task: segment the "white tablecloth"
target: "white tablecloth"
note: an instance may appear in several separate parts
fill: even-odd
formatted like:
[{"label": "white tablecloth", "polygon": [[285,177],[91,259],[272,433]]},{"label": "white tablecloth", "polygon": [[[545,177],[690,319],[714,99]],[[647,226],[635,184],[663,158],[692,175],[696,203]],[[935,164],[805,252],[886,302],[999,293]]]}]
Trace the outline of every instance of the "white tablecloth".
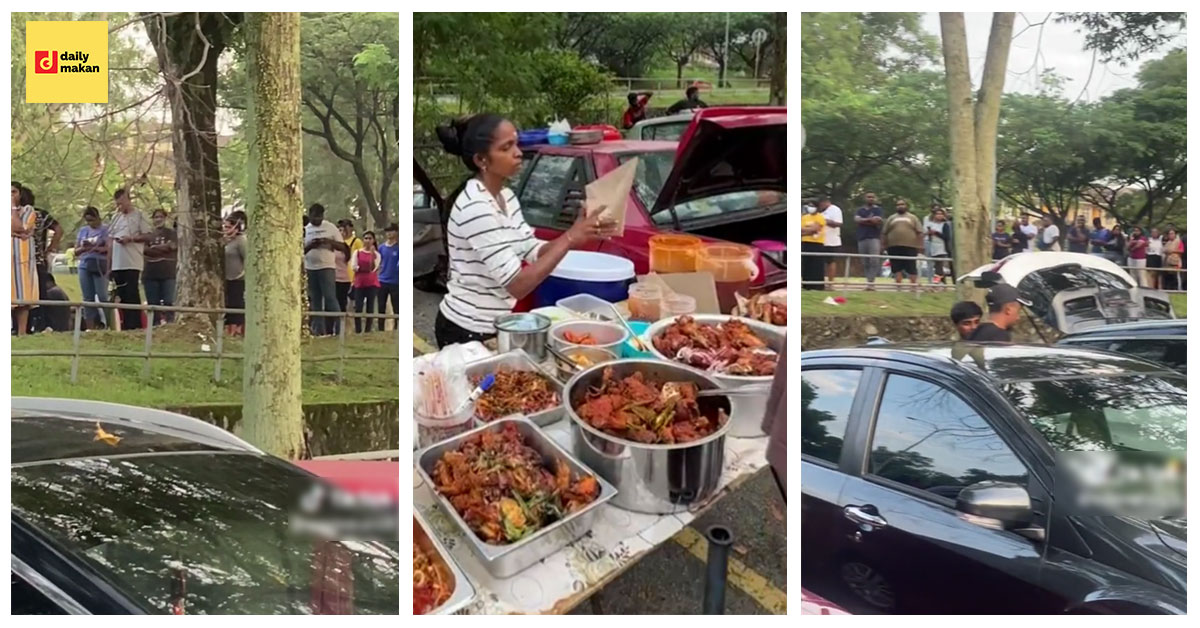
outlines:
[{"label": "white tablecloth", "polygon": [[[596,524],[592,530],[570,545],[517,575],[504,579],[493,578],[471,552],[462,533],[437,504],[430,488],[414,472],[414,503],[476,588],[476,598],[465,612],[472,614],[546,613],[566,611],[584,598],[584,594],[674,535],[693,520],[697,513],[727,493],[731,483],[764,467],[767,437],[744,439],[728,437],[726,441],[725,462],[718,491],[707,502],[683,513],[659,516],[631,512],[608,504],[603,505]],[[544,429],[549,436],[569,451],[573,451],[569,419],[564,419]]]}]

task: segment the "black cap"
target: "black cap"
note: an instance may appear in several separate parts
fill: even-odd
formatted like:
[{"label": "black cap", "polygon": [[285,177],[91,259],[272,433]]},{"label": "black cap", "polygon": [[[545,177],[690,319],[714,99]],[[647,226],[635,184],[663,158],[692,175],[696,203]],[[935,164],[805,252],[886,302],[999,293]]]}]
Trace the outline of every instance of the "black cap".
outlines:
[{"label": "black cap", "polygon": [[1022,298],[1018,290],[1010,285],[1006,284],[997,284],[990,289],[986,296],[986,302],[990,310],[991,309],[997,308],[1008,303],[1015,302],[1019,303],[1025,306],[1032,306],[1031,302],[1026,299]]}]

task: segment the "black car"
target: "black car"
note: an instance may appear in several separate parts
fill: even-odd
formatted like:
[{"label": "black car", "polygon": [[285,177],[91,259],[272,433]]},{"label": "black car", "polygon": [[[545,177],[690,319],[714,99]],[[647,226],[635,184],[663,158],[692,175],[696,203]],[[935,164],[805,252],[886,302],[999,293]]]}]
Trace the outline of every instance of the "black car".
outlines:
[{"label": "black car", "polygon": [[1164,364],[1186,374],[1187,340],[1186,318],[1164,320],[1152,320],[1106,325],[1067,335],[1060,339],[1057,344],[1061,346],[1076,346],[1107,350],[1128,354]]},{"label": "black car", "polygon": [[215,426],[191,418],[160,411],[87,401],[13,398],[11,426],[11,614],[397,614],[399,605],[399,542],[335,540],[301,531],[302,500],[311,498],[315,486],[325,486],[315,476],[283,460],[268,455]]},{"label": "black car", "polygon": [[1074,508],[1055,466],[1081,452],[1152,452],[1181,456],[1186,448],[1186,381],[1180,374],[1155,363],[1113,353],[1060,347],[958,343],[933,345],[898,345],[804,352],[802,360],[802,550],[806,569],[843,586],[880,611],[947,613],[1186,613],[1186,519],[1169,512],[1141,517],[1104,514]]}]

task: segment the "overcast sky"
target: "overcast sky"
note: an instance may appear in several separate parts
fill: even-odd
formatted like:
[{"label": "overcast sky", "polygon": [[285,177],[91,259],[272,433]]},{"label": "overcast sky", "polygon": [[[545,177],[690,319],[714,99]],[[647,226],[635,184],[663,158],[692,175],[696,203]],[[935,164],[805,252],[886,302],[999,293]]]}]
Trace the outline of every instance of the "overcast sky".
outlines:
[{"label": "overcast sky", "polygon": [[[1084,36],[1076,31],[1077,25],[1049,22],[1042,26],[1025,28],[1044,20],[1046,13],[1018,13],[1014,27],[1014,38],[1010,52],[1005,88],[1006,92],[1032,93],[1036,91],[1042,72],[1049,68],[1067,79],[1063,94],[1072,100],[1081,95],[1083,101],[1096,100],[1119,89],[1136,86],[1136,72],[1146,60],[1160,58],[1170,49],[1186,45],[1186,32],[1181,32],[1174,41],[1163,49],[1122,67],[1115,63],[1104,64],[1097,61],[1093,71],[1093,54],[1084,50]],[[977,86],[982,71],[991,23],[991,13],[966,13],[966,25],[972,80]],[[923,17],[923,25],[927,32],[937,35],[941,32],[938,13],[926,13]],[[1039,29],[1041,37],[1039,58]],[[1089,71],[1092,75],[1089,83]]]}]

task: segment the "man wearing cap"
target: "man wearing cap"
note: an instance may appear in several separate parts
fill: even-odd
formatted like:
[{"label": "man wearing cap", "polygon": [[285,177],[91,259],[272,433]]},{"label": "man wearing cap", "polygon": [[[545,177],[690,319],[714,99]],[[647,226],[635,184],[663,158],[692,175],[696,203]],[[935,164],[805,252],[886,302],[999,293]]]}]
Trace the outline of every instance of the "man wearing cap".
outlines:
[{"label": "man wearing cap", "polygon": [[1016,325],[1021,313],[1021,307],[1031,305],[1028,301],[1022,298],[1015,288],[1007,284],[997,284],[990,289],[986,297],[989,314],[989,321],[979,324],[968,340],[975,342],[1012,342],[1011,328]]}]

